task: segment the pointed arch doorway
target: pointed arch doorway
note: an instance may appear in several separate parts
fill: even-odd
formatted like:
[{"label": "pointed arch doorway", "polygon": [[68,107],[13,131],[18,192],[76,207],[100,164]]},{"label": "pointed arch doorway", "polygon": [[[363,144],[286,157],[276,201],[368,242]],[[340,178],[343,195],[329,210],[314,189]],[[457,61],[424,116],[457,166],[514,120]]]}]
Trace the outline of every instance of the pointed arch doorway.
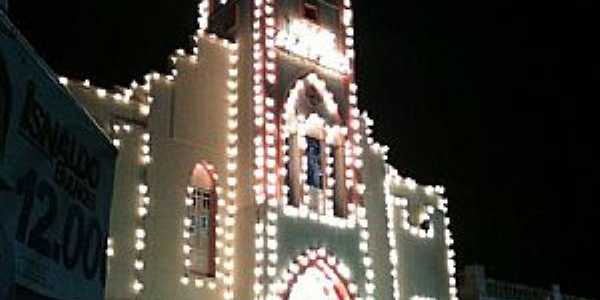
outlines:
[{"label": "pointed arch doorway", "polygon": [[[292,275],[287,282],[288,288],[286,292],[282,295],[282,299],[289,300],[353,300],[356,292],[356,285],[350,283],[347,277],[349,277],[349,272],[344,265],[339,265],[335,263],[331,264],[327,262],[327,259],[323,258],[310,259],[302,258],[300,264],[296,264],[289,271]],[[332,262],[337,261],[334,259],[328,259]]]}]

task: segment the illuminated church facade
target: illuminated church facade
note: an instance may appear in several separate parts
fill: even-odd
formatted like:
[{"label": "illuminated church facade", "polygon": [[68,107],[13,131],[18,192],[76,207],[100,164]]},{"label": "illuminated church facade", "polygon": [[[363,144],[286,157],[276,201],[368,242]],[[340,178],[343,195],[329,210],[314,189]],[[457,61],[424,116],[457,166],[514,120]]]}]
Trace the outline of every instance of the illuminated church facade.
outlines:
[{"label": "illuminated church facade", "polygon": [[454,255],[443,187],[418,185],[413,179],[403,177],[386,162],[386,148],[370,138],[372,121],[357,108],[359,87],[355,81],[353,15],[350,0],[203,0],[199,6],[199,29],[194,35],[195,44],[192,51],[177,50],[170,59],[173,67],[171,74],[149,73],[142,82],[108,91],[81,80],[59,79],[82,103],[119,149],[107,252],[106,300],[138,299],[167,300],[217,299],[356,300],[388,299],[419,300],[457,300]]}]

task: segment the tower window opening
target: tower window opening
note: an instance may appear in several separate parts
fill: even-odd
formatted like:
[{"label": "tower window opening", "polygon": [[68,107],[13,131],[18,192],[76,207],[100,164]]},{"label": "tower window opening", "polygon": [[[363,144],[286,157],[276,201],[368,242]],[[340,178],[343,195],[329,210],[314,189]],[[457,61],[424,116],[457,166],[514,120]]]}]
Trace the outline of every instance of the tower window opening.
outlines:
[{"label": "tower window opening", "polygon": [[286,170],[283,183],[287,197],[286,204],[299,208],[305,208],[314,213],[342,218],[347,217],[348,211],[347,203],[348,191],[345,186],[345,150],[346,130],[337,111],[337,106],[330,92],[320,90],[325,88],[316,75],[310,74],[303,82],[299,81],[290,93],[296,96],[288,98],[289,102],[285,104],[285,114],[282,119],[282,126],[284,130],[283,160]]},{"label": "tower window opening", "polygon": [[317,23],[319,14],[318,7],[315,5],[304,2],[303,5],[303,17],[308,20],[312,22]]}]

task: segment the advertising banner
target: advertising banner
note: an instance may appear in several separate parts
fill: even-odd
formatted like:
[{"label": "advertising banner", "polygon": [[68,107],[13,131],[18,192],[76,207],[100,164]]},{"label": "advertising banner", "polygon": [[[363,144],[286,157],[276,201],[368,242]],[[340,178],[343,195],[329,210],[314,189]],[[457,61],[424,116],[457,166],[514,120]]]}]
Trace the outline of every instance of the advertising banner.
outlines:
[{"label": "advertising banner", "polygon": [[[6,279],[0,276],[0,293],[4,290],[4,280],[14,281],[11,288],[15,299],[56,300],[100,300],[104,298],[105,275],[105,257],[116,150],[87,113],[76,103],[72,97],[57,81],[56,77],[36,54],[0,10],[0,218],[3,229],[0,251],[3,259],[10,256],[14,262],[14,274]],[[10,269],[2,263],[0,270]]]}]

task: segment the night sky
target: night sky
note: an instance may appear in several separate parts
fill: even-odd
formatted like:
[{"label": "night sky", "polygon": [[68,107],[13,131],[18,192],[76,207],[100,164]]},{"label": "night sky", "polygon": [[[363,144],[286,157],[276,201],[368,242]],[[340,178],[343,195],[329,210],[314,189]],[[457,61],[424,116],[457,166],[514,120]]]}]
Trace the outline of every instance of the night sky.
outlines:
[{"label": "night sky", "polygon": [[[584,118],[576,93],[588,85],[597,89],[599,80],[597,60],[581,59],[593,51],[578,42],[597,38],[597,33],[587,36],[586,29],[592,28],[592,1],[569,1],[554,7],[551,1],[541,2],[500,0],[452,2],[406,0],[394,1],[355,0],[360,105],[375,121],[375,139],[390,146],[389,161],[403,173],[424,184],[441,184],[447,187],[459,266],[475,263],[484,264],[490,277],[547,288],[553,283],[560,283],[563,291],[570,294],[599,298],[600,273],[592,268],[599,254],[592,246],[599,233],[593,221],[598,220],[596,183],[591,163],[598,158],[591,146],[597,136],[594,112]],[[72,78],[89,79],[100,86],[125,85],[152,70],[166,72],[168,55],[178,48],[190,49],[190,36],[196,28],[197,0],[153,0],[51,1],[18,0],[10,2],[10,16],[38,52],[58,74]],[[574,79],[589,71],[586,81]]]}]

